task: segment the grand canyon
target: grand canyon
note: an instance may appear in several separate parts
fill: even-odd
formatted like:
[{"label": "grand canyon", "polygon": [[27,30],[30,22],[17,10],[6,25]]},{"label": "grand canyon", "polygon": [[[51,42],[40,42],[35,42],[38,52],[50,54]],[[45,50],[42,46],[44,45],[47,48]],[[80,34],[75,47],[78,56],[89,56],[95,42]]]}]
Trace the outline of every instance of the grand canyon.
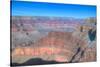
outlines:
[{"label": "grand canyon", "polygon": [[24,64],[25,65],[49,64],[58,63],[72,63],[83,62],[96,61],[96,19],[95,17],[91,17],[84,19],[80,19],[69,17],[57,17],[39,16],[11,16],[11,65],[19,66]]}]

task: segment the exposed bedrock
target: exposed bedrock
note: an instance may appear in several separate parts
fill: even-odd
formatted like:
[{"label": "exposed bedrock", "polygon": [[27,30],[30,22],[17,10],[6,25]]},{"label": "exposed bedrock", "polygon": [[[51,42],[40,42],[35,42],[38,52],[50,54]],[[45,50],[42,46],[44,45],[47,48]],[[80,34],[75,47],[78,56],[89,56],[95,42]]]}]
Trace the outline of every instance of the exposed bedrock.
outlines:
[{"label": "exposed bedrock", "polygon": [[[82,50],[83,52],[86,47],[86,43],[80,39],[72,35],[72,33],[66,32],[49,32],[47,36],[42,38],[35,43],[30,45],[32,46],[30,47],[18,47],[14,50],[12,52],[13,62],[17,62],[19,61],[15,59],[18,57],[19,58],[23,56],[24,57],[26,56],[27,58],[27,56],[31,58],[41,58],[45,60],[50,60],[48,61],[53,60],[60,62],[75,62],[71,60],[77,59],[76,58],[76,54],[77,55],[80,57]],[[22,62],[20,60],[20,63],[25,62],[27,60],[23,60]]]}]

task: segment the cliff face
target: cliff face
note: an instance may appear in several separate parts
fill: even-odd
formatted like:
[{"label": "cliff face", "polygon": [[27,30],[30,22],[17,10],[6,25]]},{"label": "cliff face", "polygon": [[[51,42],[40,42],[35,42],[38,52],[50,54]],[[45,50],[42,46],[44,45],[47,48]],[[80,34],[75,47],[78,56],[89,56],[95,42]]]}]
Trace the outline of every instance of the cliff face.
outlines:
[{"label": "cliff face", "polygon": [[[96,35],[95,37],[95,38],[92,42],[89,38],[89,34],[88,33],[91,29],[92,31],[90,32],[92,36],[93,34],[93,31],[96,31],[96,27],[94,26],[89,26],[92,24],[86,25],[82,25],[77,22],[79,22],[78,20],[76,21],[68,20],[63,19],[65,20],[54,21],[57,19],[53,20],[52,21],[53,22],[58,23],[64,22],[68,23],[67,26],[68,29],[63,30],[63,28],[56,27],[46,28],[48,30],[43,30],[44,27],[42,26],[41,28],[41,24],[36,24],[36,23],[41,21],[42,22],[51,22],[51,21],[49,18],[45,19],[44,18],[40,19],[29,17],[31,18],[26,17],[22,17],[16,18],[18,17],[13,17],[12,20],[12,24],[11,28],[12,32],[12,49],[11,53],[12,53],[11,57],[12,59],[12,63],[23,63],[32,58],[40,58],[47,61],[65,62],[69,63],[72,62],[83,62],[92,61],[96,61]],[[74,31],[68,31],[69,27],[73,29],[74,27]],[[74,21],[75,21],[75,23],[74,25]],[[60,29],[62,30],[57,30]],[[95,35],[97,34],[94,34]],[[89,46],[90,45],[92,46]]]},{"label": "cliff face", "polygon": [[[30,45],[32,46],[30,48],[30,46],[22,48],[20,47],[14,50],[16,51],[13,51],[13,56],[21,56],[19,55],[23,56],[27,55],[25,56],[34,56],[32,57],[36,56],[39,57],[43,59],[50,60],[48,59],[56,60],[61,59],[62,57],[62,59],[66,58],[66,60],[64,61],[68,62],[71,58],[71,56],[73,56],[79,46],[79,44],[78,46],[79,40],[78,39],[73,37],[72,34],[73,33],[59,32],[49,32],[47,36],[42,38],[35,43]],[[49,59],[47,58],[46,57],[49,57]],[[45,57],[43,57],[44,55]],[[39,55],[36,55],[37,54]]]},{"label": "cliff face", "polygon": [[[84,61],[82,62],[87,61],[94,61],[96,57],[95,50],[95,49],[88,48],[86,47],[87,43],[84,42],[86,41],[81,41],[83,40],[76,38],[78,37],[73,36],[72,33],[60,32],[51,32],[45,37],[40,39],[40,40],[33,44],[32,43],[30,48],[30,46],[26,47],[20,47],[15,49],[12,54],[13,57],[21,56],[21,57],[23,56],[24,57],[26,56],[27,58],[27,56],[31,58],[42,58],[42,59],[50,61],[50,60],[54,60],[60,62],[75,62]],[[14,58],[15,62],[18,62],[15,60]]]}]

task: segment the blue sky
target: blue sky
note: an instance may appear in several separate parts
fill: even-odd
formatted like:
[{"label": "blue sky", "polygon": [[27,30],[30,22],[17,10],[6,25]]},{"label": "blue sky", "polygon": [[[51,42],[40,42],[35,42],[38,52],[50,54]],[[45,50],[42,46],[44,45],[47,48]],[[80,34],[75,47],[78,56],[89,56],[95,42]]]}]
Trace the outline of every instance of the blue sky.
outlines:
[{"label": "blue sky", "polygon": [[96,6],[92,5],[91,6],[89,5],[80,5],[68,4],[64,4],[50,3],[36,2],[21,1],[15,1],[13,0],[11,6],[12,17],[13,16],[48,16],[63,17],[68,17],[81,18],[96,17]]}]

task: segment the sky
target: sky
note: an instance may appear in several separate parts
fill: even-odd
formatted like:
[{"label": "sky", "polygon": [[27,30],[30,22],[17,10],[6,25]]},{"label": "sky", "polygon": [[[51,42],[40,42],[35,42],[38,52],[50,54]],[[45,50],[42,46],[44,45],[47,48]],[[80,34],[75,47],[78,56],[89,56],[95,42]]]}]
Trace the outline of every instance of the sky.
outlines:
[{"label": "sky", "polygon": [[34,2],[22,1],[18,1],[12,0],[11,5],[11,15],[14,16],[44,16],[59,17],[68,17],[81,18],[96,17],[96,6],[92,5],[81,5],[69,4],[53,3],[39,2]]}]

